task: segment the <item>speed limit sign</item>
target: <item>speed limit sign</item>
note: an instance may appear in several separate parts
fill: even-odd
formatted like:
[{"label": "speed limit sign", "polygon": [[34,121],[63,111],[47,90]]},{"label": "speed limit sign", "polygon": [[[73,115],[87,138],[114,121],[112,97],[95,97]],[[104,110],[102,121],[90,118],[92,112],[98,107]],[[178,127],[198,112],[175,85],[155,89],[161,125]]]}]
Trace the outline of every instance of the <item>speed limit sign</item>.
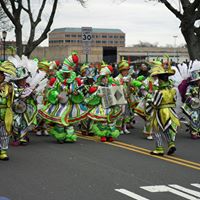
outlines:
[{"label": "speed limit sign", "polygon": [[82,27],[82,42],[90,42],[92,39],[92,27]]}]

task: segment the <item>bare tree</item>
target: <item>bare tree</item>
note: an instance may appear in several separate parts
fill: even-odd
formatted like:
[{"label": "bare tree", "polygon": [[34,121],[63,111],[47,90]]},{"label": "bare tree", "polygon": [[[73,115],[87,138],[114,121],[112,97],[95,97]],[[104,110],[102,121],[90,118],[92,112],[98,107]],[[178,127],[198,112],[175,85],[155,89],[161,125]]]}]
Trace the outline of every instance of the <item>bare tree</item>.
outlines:
[{"label": "bare tree", "polygon": [[164,4],[166,8],[170,10],[180,21],[180,28],[186,42],[189,54],[191,60],[195,60],[196,59],[200,60],[200,26],[198,22],[199,22],[200,18],[200,0],[178,0],[178,7],[173,6],[172,2],[169,1],[171,0],[148,0],[151,1],[157,1]]},{"label": "bare tree", "polygon": [[[1,6],[0,9],[0,29],[3,30],[9,31],[12,27],[9,22],[9,19],[2,8]],[[7,0],[5,2],[8,8],[8,5],[9,7]]]},{"label": "bare tree", "polygon": [[[42,21],[42,16],[45,6],[46,5],[48,0],[41,0],[41,4],[38,8],[38,12],[36,17],[33,16],[32,6],[31,4],[31,0],[1,0],[0,4],[5,13],[12,23],[15,29],[16,41],[17,54],[20,56],[23,54],[29,56],[30,56],[31,52],[43,41],[47,38],[47,35],[50,30],[51,26],[53,22],[57,7],[58,1],[59,0],[51,0],[51,4],[52,4],[50,12],[50,15],[47,22],[46,26],[40,36],[36,39],[36,29],[41,21]],[[22,16],[24,13],[28,15],[28,18],[25,19],[30,21],[30,30],[29,37],[28,41],[26,45],[23,45],[22,40],[23,25],[22,20]],[[84,6],[85,4],[85,0],[76,0],[79,2]],[[7,1],[10,3],[10,7],[6,6]]]},{"label": "bare tree", "polygon": [[131,45],[134,47],[158,47],[158,43],[153,43],[140,41],[139,42],[138,44]]}]

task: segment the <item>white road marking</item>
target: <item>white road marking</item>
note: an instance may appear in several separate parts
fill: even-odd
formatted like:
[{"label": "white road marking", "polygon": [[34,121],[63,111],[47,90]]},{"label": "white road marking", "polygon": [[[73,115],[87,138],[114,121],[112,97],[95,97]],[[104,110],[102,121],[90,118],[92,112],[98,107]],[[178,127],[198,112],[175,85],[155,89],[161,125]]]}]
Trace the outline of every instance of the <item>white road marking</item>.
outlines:
[{"label": "white road marking", "polygon": [[200,184],[194,183],[196,184],[190,184],[195,187],[200,188]]},{"label": "white road marking", "polygon": [[159,185],[155,186],[147,186],[139,187],[147,191],[152,192],[169,192],[177,195],[189,200],[200,200],[200,199],[197,199],[196,197],[186,194],[182,192],[169,187],[164,185]]},{"label": "white road marking", "polygon": [[189,189],[175,184],[170,184],[169,186],[184,192],[192,195],[198,197],[200,197],[200,192],[198,192],[194,190]]},{"label": "white road marking", "polygon": [[125,189],[115,189],[115,191],[119,192],[128,196],[134,199],[139,200],[150,200],[146,198],[136,194]]}]

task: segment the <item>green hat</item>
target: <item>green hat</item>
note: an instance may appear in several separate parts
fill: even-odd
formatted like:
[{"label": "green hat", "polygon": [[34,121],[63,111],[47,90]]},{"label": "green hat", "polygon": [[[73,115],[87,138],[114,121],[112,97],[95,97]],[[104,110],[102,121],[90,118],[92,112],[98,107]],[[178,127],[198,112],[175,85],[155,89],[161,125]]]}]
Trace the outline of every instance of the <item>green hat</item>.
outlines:
[{"label": "green hat", "polygon": [[73,69],[78,63],[78,60],[77,51],[73,51],[69,57],[64,59],[63,65],[66,66],[70,67],[69,68],[69,69]]},{"label": "green hat", "polygon": [[127,60],[123,60],[125,59],[123,57],[121,61],[118,65],[118,68],[119,72],[123,70],[129,70],[130,68],[130,66]]},{"label": "green hat", "polygon": [[27,68],[23,67],[19,67],[17,68],[16,69],[16,77],[11,78],[11,80],[15,81],[18,80],[24,79],[29,77],[30,75],[30,73]]}]

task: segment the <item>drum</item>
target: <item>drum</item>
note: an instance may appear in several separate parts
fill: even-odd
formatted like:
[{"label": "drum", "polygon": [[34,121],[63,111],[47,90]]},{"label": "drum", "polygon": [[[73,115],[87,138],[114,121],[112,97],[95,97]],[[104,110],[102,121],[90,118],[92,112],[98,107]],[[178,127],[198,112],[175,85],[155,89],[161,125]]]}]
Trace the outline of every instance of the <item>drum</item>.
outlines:
[{"label": "drum", "polygon": [[19,101],[14,102],[13,107],[13,111],[16,113],[21,114],[25,112],[27,108],[27,106],[25,102],[21,100],[17,100]]}]

